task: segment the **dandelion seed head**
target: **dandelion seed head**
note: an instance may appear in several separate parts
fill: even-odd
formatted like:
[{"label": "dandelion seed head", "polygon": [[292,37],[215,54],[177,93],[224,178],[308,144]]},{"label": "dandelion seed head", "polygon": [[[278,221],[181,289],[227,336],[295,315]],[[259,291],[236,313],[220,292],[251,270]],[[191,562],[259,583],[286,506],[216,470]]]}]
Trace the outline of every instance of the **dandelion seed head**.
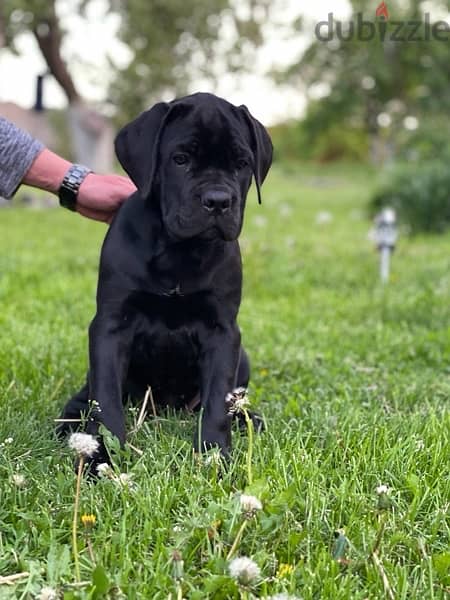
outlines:
[{"label": "dandelion seed head", "polygon": [[59,596],[58,591],[50,587],[43,587],[37,597],[37,600],[58,600]]},{"label": "dandelion seed head", "polygon": [[247,389],[243,387],[238,387],[231,392],[226,395],[225,401],[228,406],[228,415],[236,414],[240,413],[244,409],[249,406],[249,401],[248,396]]},{"label": "dandelion seed head", "polygon": [[136,483],[132,480],[132,476],[127,473],[120,473],[119,478],[118,476],[118,481],[122,486],[126,487],[131,490],[134,490],[136,487]]},{"label": "dandelion seed head", "polygon": [[244,513],[249,516],[253,516],[257,511],[262,509],[262,503],[257,497],[250,495],[241,494],[240,499],[240,505]]},{"label": "dandelion seed head", "polygon": [[70,448],[76,451],[80,456],[87,457],[91,457],[95,454],[99,447],[99,443],[96,438],[89,434],[77,432],[72,434],[69,439],[68,443]]},{"label": "dandelion seed head", "polygon": [[13,484],[17,487],[20,488],[24,488],[26,484],[26,480],[24,476],[18,473],[14,473],[16,474],[13,474],[11,479]]},{"label": "dandelion seed head", "polygon": [[239,583],[246,585],[256,581],[260,576],[260,568],[253,560],[247,557],[237,557],[231,561],[228,565],[230,576],[239,581]]},{"label": "dandelion seed head", "polygon": [[111,466],[107,463],[101,463],[96,466],[97,473],[100,477],[109,476],[112,474],[112,470]]}]

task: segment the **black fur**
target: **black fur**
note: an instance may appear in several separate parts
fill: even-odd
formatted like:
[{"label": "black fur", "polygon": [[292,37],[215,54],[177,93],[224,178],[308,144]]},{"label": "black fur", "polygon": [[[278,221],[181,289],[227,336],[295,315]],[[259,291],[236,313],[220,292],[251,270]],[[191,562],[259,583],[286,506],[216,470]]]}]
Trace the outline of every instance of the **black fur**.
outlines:
[{"label": "black fur", "polygon": [[253,174],[258,191],[271,165],[272,145],[265,128],[243,107],[237,107],[211,94],[196,94],[167,103],[159,103],[123,128],[116,138],[116,154],[138,189],[122,206],[109,229],[102,248],[97,295],[97,311],[89,330],[90,368],[87,383],[66,405],[62,418],[78,418],[82,412],[88,412],[88,399],[97,401],[86,428],[89,433],[97,435],[99,423],[103,424],[124,443],[126,437],[123,404],[125,395],[143,396],[149,384],[157,406],[182,407],[191,404],[198,395],[203,409],[200,436],[201,449],[218,446],[226,456],[231,447],[231,426],[224,398],[235,386],[246,386],[249,378],[249,366],[236,320],[241,299],[242,271],[238,237],[241,231],[246,198]]}]

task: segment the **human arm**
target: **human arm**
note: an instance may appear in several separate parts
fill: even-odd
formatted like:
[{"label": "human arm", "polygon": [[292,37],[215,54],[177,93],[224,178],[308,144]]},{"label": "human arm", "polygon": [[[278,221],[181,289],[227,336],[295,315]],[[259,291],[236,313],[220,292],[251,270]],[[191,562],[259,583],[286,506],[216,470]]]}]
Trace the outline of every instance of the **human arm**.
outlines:
[{"label": "human arm", "polygon": [[[27,133],[4,118],[0,117],[0,195],[6,198],[12,197],[21,183],[24,183],[57,194],[65,175],[72,164],[49,150]],[[102,175],[94,173],[89,173],[82,182],[78,192],[76,210],[84,216],[101,221],[109,222],[122,202],[136,190],[135,186],[128,178],[117,175]]]},{"label": "human arm", "polygon": [[[110,222],[122,202],[136,190],[134,184],[126,177],[115,175],[102,175],[94,173],[89,173],[82,182],[78,191],[76,209],[82,216],[101,221]],[[24,176],[23,183],[57,194],[63,180],[72,164],[49,150],[44,148],[38,155]]]},{"label": "human arm", "polygon": [[38,154],[44,149],[43,144],[33,138],[28,133],[17,127],[6,119],[0,116],[0,196],[7,198],[11,198],[14,194],[21,183],[25,174],[28,170]]}]

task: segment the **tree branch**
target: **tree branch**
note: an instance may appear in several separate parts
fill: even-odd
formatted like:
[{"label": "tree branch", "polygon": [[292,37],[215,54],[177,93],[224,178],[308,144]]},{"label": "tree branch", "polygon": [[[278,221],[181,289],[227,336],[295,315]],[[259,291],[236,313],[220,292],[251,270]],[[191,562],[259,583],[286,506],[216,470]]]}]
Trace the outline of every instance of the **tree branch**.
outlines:
[{"label": "tree branch", "polygon": [[73,80],[61,55],[61,41],[62,37],[53,4],[48,10],[48,14],[37,22],[33,27],[33,33],[36,39],[42,54],[47,64],[50,71],[64,91],[70,105],[80,100],[80,96],[76,88]]}]

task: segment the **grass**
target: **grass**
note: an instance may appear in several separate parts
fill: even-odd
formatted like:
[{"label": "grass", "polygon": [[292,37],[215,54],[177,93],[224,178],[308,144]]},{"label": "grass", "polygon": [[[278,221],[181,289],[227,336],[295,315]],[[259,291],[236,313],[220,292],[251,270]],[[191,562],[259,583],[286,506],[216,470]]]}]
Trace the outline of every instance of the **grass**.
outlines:
[{"label": "grass", "polygon": [[[41,211],[6,209],[0,213],[0,576],[29,573],[7,585],[0,580],[0,599],[35,598],[46,585],[56,589],[66,598],[252,598],[284,592],[306,599],[350,599],[383,598],[385,593],[379,568],[369,558],[384,519],[386,523],[378,555],[395,599],[439,599],[448,597],[450,586],[450,513],[449,442],[450,348],[448,299],[450,291],[450,236],[401,238],[393,262],[392,280],[385,290],[379,285],[376,254],[367,238],[369,224],[364,213],[373,179],[367,169],[292,169],[284,173],[278,166],[265,187],[262,208],[250,198],[242,242],[246,283],[239,324],[254,367],[249,398],[265,417],[268,430],[253,441],[252,486],[247,486],[247,437],[234,433],[234,455],[229,470],[220,476],[216,464],[192,455],[193,418],[170,414],[148,421],[130,440],[143,456],[128,447],[117,458],[117,470],[131,474],[134,488],[105,478],[96,485],[82,482],[80,511],[94,514],[97,522],[89,533],[78,524],[82,587],[76,587],[70,535],[75,483],[72,454],[53,435],[53,419],[83,379],[87,366],[87,327],[94,313],[98,252],[105,228],[61,210]],[[261,579],[252,587],[239,586],[228,574],[226,557],[244,520],[236,497],[242,490],[259,497],[264,507],[246,525],[235,554],[251,557],[261,568]],[[345,527],[346,561],[333,559],[336,529]],[[382,482],[392,489],[389,508],[380,512],[375,488]],[[332,222],[317,224],[318,212],[330,212]],[[129,430],[137,414],[129,410]]]}]

